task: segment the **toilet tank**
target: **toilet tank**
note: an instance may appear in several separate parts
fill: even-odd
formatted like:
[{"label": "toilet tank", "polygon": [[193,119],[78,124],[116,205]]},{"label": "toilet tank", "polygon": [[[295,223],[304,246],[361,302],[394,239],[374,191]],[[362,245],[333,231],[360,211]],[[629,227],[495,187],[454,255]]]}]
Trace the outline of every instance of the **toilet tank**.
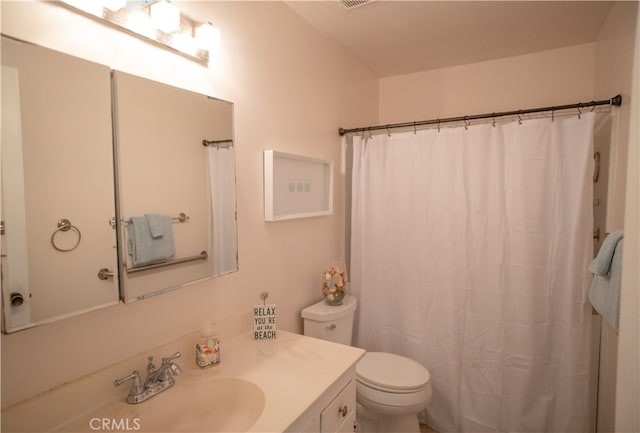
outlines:
[{"label": "toilet tank", "polygon": [[323,300],[312,305],[302,310],[301,315],[303,319],[304,331],[304,335],[331,341],[347,345],[352,345],[352,335],[354,315],[357,306],[357,302],[356,298],[346,295],[342,305],[336,306],[329,305]]}]

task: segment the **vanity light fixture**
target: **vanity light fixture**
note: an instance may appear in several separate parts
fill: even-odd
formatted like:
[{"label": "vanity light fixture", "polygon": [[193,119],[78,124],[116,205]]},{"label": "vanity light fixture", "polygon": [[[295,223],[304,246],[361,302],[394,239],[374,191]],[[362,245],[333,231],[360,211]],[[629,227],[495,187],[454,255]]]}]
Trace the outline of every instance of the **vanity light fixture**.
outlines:
[{"label": "vanity light fixture", "polygon": [[220,43],[220,31],[217,27],[216,29],[210,22],[199,24],[195,31],[194,37],[196,45],[199,49],[207,50],[211,53],[215,51],[219,47]]},{"label": "vanity light fixture", "polygon": [[180,10],[174,5],[167,0],[160,0],[150,6],[150,17],[153,24],[157,29],[165,33],[170,34],[180,30],[181,24]]},{"label": "vanity light fixture", "polygon": [[207,67],[214,50],[218,48],[220,41],[220,31],[208,22],[198,22],[182,14],[177,6],[169,0],[63,0],[59,4],[72,10],[109,24],[114,27],[180,54]]},{"label": "vanity light fixture", "polygon": [[171,41],[171,46],[181,52],[194,56],[196,55],[197,49],[195,41],[191,34],[187,32],[177,32],[172,34]]},{"label": "vanity light fixture", "polygon": [[131,12],[127,14],[125,24],[124,22],[125,27],[134,32],[144,37],[153,39],[155,35],[156,31],[148,14],[144,11],[140,10],[136,10]]}]

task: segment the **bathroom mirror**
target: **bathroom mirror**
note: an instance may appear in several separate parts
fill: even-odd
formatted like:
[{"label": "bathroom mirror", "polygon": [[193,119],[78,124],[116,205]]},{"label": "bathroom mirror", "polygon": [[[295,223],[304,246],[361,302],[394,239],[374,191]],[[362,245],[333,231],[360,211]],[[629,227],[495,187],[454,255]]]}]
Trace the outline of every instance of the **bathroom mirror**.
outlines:
[{"label": "bathroom mirror", "polygon": [[[232,138],[233,107],[231,103],[117,71],[113,71],[119,195],[119,237],[121,241],[121,283],[125,302],[130,302],[180,287],[187,283],[237,270],[236,200],[235,191],[235,158]],[[165,231],[163,236],[154,237],[149,226],[155,222]]]},{"label": "bathroom mirror", "polygon": [[1,158],[2,272],[3,331],[11,332],[118,303],[119,298],[117,280],[100,281],[96,275],[100,268],[116,267],[116,234],[108,220],[115,215],[114,202],[110,77],[109,68],[44,48],[3,37],[1,42],[2,74],[2,117]]},{"label": "bathroom mirror", "polygon": [[[1,210],[1,282],[3,331],[9,333],[116,304],[121,300],[129,302],[181,287],[188,283],[238,271],[235,180],[235,158],[233,142],[233,104],[130,75],[62,53],[2,36],[2,135],[0,144]],[[171,216],[175,253],[164,262],[136,268],[128,254],[128,220],[147,214]]]}]

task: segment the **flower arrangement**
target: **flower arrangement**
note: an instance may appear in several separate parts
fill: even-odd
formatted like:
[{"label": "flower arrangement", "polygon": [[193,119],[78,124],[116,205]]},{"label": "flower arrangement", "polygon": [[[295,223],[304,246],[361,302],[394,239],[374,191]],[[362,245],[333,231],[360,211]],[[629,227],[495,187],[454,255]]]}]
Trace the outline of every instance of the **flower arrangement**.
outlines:
[{"label": "flower arrangement", "polygon": [[322,291],[325,298],[325,302],[330,305],[341,305],[345,294],[347,280],[346,279],[346,273],[343,266],[334,264],[329,269],[324,272],[322,280],[323,282]]}]

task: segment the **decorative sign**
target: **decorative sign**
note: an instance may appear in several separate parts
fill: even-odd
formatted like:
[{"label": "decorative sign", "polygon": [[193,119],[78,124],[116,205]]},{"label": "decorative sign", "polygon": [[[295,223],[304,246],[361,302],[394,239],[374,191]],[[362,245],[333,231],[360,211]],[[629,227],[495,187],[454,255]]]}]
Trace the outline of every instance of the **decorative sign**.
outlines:
[{"label": "decorative sign", "polygon": [[253,306],[253,316],[254,338],[256,340],[261,340],[276,339],[276,305],[272,304],[273,305],[259,305]]}]

